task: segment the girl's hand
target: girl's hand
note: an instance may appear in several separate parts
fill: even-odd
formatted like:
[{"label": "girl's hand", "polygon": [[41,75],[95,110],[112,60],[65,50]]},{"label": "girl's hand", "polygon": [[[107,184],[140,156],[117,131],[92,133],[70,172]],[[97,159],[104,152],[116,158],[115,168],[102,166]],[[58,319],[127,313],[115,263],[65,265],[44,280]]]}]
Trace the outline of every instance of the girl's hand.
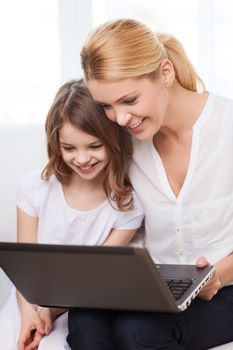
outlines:
[{"label": "girl's hand", "polygon": [[39,316],[33,307],[27,309],[27,313],[23,314],[21,320],[21,328],[18,343],[18,350],[32,350],[37,349],[38,345],[45,333],[43,324],[39,317]]},{"label": "girl's hand", "polygon": [[53,327],[53,322],[55,318],[55,316],[52,310],[54,309],[52,309],[43,307],[39,307],[37,312],[42,322],[43,322],[45,335],[47,335],[52,331]]},{"label": "girl's hand", "polygon": [[[216,269],[213,276],[212,277],[198,295],[199,298],[210,301],[217,293],[221,287],[221,283],[219,274],[217,269]],[[196,265],[198,268],[202,268],[208,265],[209,264],[206,258],[205,257],[201,257],[197,259]]]}]

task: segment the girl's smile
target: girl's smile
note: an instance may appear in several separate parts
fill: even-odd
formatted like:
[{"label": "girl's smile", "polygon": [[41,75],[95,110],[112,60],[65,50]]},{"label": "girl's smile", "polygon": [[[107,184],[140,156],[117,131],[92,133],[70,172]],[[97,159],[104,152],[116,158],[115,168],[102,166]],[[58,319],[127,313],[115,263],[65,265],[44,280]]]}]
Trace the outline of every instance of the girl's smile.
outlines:
[{"label": "girl's smile", "polygon": [[88,174],[95,170],[97,166],[97,165],[101,162],[97,161],[87,165],[83,165],[75,164],[74,162],[74,166],[77,167],[77,171],[78,171],[84,174]]},{"label": "girl's smile", "polygon": [[101,141],[96,137],[84,132],[71,124],[71,123],[66,122],[59,131],[59,139],[62,157],[65,163],[72,169],[74,173],[78,175],[83,179],[90,181],[95,179],[105,169],[109,162],[109,158],[105,147]]}]

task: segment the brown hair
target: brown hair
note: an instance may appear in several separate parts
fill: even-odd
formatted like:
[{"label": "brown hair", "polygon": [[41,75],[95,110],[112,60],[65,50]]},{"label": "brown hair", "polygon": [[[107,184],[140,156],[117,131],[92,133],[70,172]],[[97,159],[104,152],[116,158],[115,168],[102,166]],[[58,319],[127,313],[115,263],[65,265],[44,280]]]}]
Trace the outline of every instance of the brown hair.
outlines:
[{"label": "brown hair", "polygon": [[175,72],[176,79],[180,85],[189,90],[197,91],[199,86],[204,90],[204,85],[188,58],[181,43],[171,35],[160,33],[155,34],[146,26],[138,21],[131,19],[122,19],[107,22],[99,27],[90,34],[81,52],[81,61],[84,72],[85,79],[108,80],[112,81],[121,79],[142,77],[157,78],[162,59],[169,58],[173,64]]},{"label": "brown hair", "polygon": [[82,81],[73,80],[63,85],[58,91],[47,116],[45,127],[47,138],[47,149],[49,161],[42,173],[42,177],[47,181],[53,173],[62,184],[69,183],[73,171],[67,166],[62,157],[59,140],[59,129],[67,122],[85,132],[98,138],[106,148],[110,161],[107,167],[103,183],[104,189],[107,197],[115,200],[120,210],[132,209],[132,188],[128,176],[128,169],[129,161],[132,155],[132,146],[131,137],[127,130],[110,121],[105,115],[103,109],[95,103]]}]

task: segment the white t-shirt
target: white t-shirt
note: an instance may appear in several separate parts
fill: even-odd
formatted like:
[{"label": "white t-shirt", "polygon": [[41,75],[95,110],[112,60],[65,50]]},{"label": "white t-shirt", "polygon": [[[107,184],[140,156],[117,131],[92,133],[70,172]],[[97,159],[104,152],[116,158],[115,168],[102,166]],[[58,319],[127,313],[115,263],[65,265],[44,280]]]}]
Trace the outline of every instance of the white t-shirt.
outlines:
[{"label": "white t-shirt", "polygon": [[41,179],[41,171],[35,171],[26,177],[18,191],[17,204],[19,208],[29,215],[39,219],[37,239],[38,243],[64,244],[85,245],[101,245],[106,239],[110,232],[113,228],[121,230],[129,229],[134,229],[139,228],[144,217],[142,208],[134,192],[134,209],[125,212],[117,210],[112,207],[107,199],[95,209],[87,211],[79,211],[68,206],[65,199],[61,183],[53,176],[47,181]]},{"label": "white t-shirt", "polygon": [[[65,244],[90,245],[101,245],[105,240],[113,227],[120,230],[131,229],[136,229],[140,226],[144,216],[142,208],[136,195],[133,192],[134,202],[134,209],[125,212],[114,209],[107,200],[95,209],[88,211],[79,211],[71,208],[67,205],[60,182],[53,176],[47,181],[41,179],[41,171],[35,171],[26,177],[19,189],[18,193],[17,204],[24,212],[39,219],[38,238],[38,243]],[[20,327],[20,313],[16,297],[15,290],[13,290],[9,299],[0,312],[0,348],[6,350],[18,349],[17,344]],[[67,312],[55,320],[53,331],[40,342],[38,349],[70,349],[66,341],[66,337],[68,333],[67,324]],[[130,245],[143,246],[143,236],[137,233]],[[117,206],[114,201],[113,205]]]},{"label": "white t-shirt", "polygon": [[169,184],[162,161],[151,140],[143,142],[134,140],[134,160],[131,166],[130,175],[133,186],[144,208],[146,233],[145,238],[145,244],[155,261],[161,263],[195,263],[198,257],[205,256],[212,264],[233,251],[233,124],[233,101],[229,99],[210,94],[204,109],[193,128],[192,146],[188,171],[183,185],[177,199]]}]

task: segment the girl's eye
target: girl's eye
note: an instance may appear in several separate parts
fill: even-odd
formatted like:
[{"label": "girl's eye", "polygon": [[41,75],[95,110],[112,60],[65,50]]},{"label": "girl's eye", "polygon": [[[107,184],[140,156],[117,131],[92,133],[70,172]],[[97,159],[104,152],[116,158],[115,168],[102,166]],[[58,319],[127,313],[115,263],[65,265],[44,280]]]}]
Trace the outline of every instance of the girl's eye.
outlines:
[{"label": "girl's eye", "polygon": [[93,144],[95,145],[91,145],[92,150],[93,149],[97,149],[102,147],[104,145],[102,144]]},{"label": "girl's eye", "polygon": [[128,99],[124,101],[125,104],[132,105],[136,104],[138,100],[139,99],[135,97],[135,98]]},{"label": "girl's eye", "polygon": [[74,149],[74,147],[67,147],[61,146],[61,148],[64,148],[62,149],[68,152],[72,152]]}]

